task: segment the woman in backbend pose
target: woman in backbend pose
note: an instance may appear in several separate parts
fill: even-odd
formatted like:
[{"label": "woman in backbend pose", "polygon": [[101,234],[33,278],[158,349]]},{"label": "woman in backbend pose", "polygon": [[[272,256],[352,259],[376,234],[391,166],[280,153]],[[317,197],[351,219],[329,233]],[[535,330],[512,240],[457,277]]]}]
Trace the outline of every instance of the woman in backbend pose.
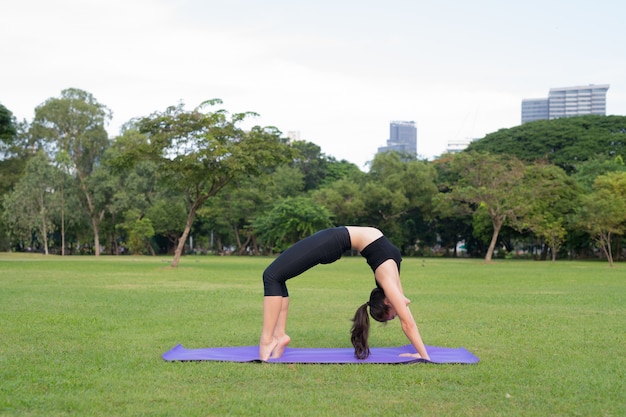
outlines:
[{"label": "woman in backbend pose", "polygon": [[351,340],[355,350],[355,356],[360,359],[368,358],[370,352],[368,343],[369,327],[368,306],[371,317],[380,322],[385,322],[399,316],[403,331],[418,353],[406,355],[430,360],[414,319],[408,307],[410,300],[404,296],[399,276],[401,259],[400,251],[376,228],[366,227],[346,226],[323,230],[298,242],[285,251],[268,266],[263,275],[264,291],[264,301],[263,324],[259,350],[261,360],[266,361],[271,358],[279,358],[290,341],[290,337],[286,333],[286,326],[289,302],[286,280],[299,275],[318,264],[329,264],[341,258],[342,254],[351,249],[359,251],[373,270],[376,283],[368,301],[357,309],[353,321]]}]

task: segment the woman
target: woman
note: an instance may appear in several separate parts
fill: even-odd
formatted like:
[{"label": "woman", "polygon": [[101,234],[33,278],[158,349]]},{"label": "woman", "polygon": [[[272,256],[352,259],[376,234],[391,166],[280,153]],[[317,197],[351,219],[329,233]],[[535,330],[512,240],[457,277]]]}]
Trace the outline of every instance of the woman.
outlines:
[{"label": "woman", "polygon": [[263,325],[259,349],[261,361],[281,357],[290,340],[286,332],[286,326],[289,302],[286,280],[297,276],[316,265],[331,263],[341,258],[342,254],[351,249],[359,251],[366,259],[374,273],[376,287],[371,293],[369,301],[358,308],[354,317],[351,337],[357,359],[366,359],[370,352],[368,343],[369,325],[368,312],[376,321],[385,322],[399,316],[403,331],[418,353],[405,355],[417,358],[430,359],[408,305],[410,301],[404,296],[399,276],[401,257],[399,250],[376,228],[366,227],[346,226],[323,230],[298,242],[284,252],[270,264],[263,274],[264,290],[264,302]]}]

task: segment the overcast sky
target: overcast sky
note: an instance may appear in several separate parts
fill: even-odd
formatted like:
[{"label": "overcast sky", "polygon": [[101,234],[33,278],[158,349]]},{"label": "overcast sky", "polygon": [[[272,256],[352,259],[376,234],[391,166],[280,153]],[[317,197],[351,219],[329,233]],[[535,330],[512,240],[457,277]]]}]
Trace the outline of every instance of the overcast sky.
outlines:
[{"label": "overcast sky", "polygon": [[353,162],[363,169],[388,138],[390,120],[413,120],[418,128],[418,154],[429,159],[444,152],[449,141],[464,140],[520,124],[522,98],[546,97],[550,88],[594,84],[611,84],[607,94],[607,114],[626,115],[626,23],[626,2],[614,0],[578,1],[527,0],[522,2],[479,0],[468,1],[272,0],[4,0],[0,14],[0,102],[20,120],[32,121],[35,107],[69,87],[86,90],[115,114],[108,128],[112,138],[124,122],[182,102],[190,109],[207,99],[220,98],[229,113],[252,111],[260,114],[253,124],[277,126],[282,132],[299,131],[301,139],[318,144],[324,154]]}]

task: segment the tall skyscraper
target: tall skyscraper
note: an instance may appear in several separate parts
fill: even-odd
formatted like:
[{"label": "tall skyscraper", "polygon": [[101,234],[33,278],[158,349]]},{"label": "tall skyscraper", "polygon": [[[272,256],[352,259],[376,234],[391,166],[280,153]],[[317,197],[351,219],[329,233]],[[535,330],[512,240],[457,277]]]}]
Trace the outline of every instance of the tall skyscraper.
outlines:
[{"label": "tall skyscraper", "polygon": [[522,124],[530,121],[568,117],[591,114],[606,115],[606,94],[610,86],[608,84],[596,85],[592,84],[588,86],[576,86],[572,87],[550,88],[548,98],[530,99],[524,99],[522,102]]},{"label": "tall skyscraper", "polygon": [[549,98],[539,98],[537,99],[523,99],[522,104],[522,124],[525,123],[537,120],[543,120],[549,118]]},{"label": "tall skyscraper", "polygon": [[389,138],[387,141],[387,146],[377,148],[379,153],[395,151],[413,156],[417,156],[417,130],[414,121],[390,121],[390,131]]}]

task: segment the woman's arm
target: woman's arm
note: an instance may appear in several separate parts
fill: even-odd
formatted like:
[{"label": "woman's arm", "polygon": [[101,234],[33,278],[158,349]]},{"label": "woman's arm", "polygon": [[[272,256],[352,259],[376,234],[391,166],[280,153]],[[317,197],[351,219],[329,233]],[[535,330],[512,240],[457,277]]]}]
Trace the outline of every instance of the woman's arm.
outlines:
[{"label": "woman's arm", "polygon": [[[407,305],[405,309],[410,320],[403,320],[402,316],[398,311],[398,316],[401,321],[402,328],[405,334],[417,351],[419,357],[430,361],[430,358],[425,346],[420,335],[419,330]],[[416,355],[407,354],[403,356],[414,356]]]},{"label": "woman's arm", "polygon": [[409,300],[403,294],[396,263],[392,260],[388,260],[382,264],[376,271],[375,275],[378,282],[384,291],[387,299],[396,312],[401,322],[402,329],[405,334],[421,358],[429,360],[430,358],[426,349],[415,321],[408,307]]}]

